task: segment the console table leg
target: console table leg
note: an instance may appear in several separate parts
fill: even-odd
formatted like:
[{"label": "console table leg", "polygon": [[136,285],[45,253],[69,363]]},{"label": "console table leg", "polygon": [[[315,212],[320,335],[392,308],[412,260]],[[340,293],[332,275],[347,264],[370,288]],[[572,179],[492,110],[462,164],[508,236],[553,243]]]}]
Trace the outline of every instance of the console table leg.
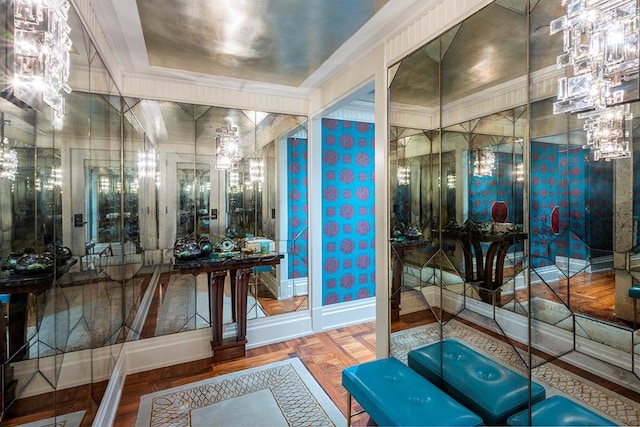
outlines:
[{"label": "console table leg", "polygon": [[223,311],[224,289],[224,283],[226,275],[226,271],[220,271],[218,272],[212,272],[208,273],[209,284],[210,320],[212,328],[212,346],[214,347],[222,344],[223,326]]},{"label": "console table leg", "polygon": [[236,302],[237,324],[237,341],[245,341],[246,337],[247,321],[247,306],[248,286],[251,273],[251,269],[241,269],[237,271],[236,282]]}]

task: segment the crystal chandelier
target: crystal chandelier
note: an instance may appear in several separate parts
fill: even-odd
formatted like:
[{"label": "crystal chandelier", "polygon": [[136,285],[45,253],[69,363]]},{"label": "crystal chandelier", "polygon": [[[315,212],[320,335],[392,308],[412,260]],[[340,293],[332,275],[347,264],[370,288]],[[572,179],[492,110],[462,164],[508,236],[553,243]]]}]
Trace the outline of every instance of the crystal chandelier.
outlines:
[{"label": "crystal chandelier", "polygon": [[14,92],[17,97],[37,109],[43,101],[53,109],[58,117],[64,116],[65,102],[62,92],[70,93],[71,89],[68,84],[70,59],[69,54],[72,44],[70,37],[70,28],[67,22],[70,3],[66,0],[15,0],[14,19],[14,76],[13,80]]},{"label": "crystal chandelier", "polygon": [[626,101],[625,89],[637,85],[639,70],[639,19],[637,0],[562,0],[562,5],[567,7],[567,14],[550,22],[550,33],[555,34],[562,31],[564,52],[556,58],[558,67],[571,70],[573,75],[561,78],[558,83],[557,101],[553,105],[554,114],[592,110],[592,112],[579,114],[578,118],[586,118],[584,128],[587,133],[587,147],[591,148],[593,160],[622,158],[629,157],[629,134],[625,129],[625,121],[632,119],[628,108],[610,110],[612,106]]},{"label": "crystal chandelier", "polygon": [[237,127],[228,126],[219,128],[216,131],[216,169],[225,170],[237,169],[239,161],[238,134]]},{"label": "crystal chandelier", "polygon": [[16,150],[9,148],[8,144],[8,140],[5,136],[3,143],[0,147],[0,178],[9,180],[14,182],[17,174],[18,162],[18,158]]},{"label": "crystal chandelier", "polygon": [[[584,129],[587,134],[587,144],[584,148],[591,148],[593,160],[597,161],[601,159],[607,160],[630,157],[629,140],[629,133],[626,129],[631,127],[630,122],[632,118],[629,104],[624,104],[601,110],[590,111],[578,114],[578,118],[585,118]],[[628,126],[624,125],[628,122]]]},{"label": "crystal chandelier", "polygon": [[490,146],[474,150],[475,152],[473,164],[473,176],[480,177],[491,177],[493,170],[495,166],[495,155],[492,150]]},{"label": "crystal chandelier", "polygon": [[405,165],[403,166],[398,166],[397,173],[398,185],[402,186],[406,186],[410,184],[410,167]]}]

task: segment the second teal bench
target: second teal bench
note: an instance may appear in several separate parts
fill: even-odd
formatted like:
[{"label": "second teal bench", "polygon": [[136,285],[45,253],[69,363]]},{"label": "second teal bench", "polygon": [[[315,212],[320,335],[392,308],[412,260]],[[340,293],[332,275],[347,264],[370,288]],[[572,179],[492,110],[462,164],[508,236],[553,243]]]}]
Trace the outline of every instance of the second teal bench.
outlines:
[{"label": "second teal bench", "polygon": [[616,424],[600,415],[565,397],[560,395],[555,395],[547,399],[532,406],[531,415],[531,422],[529,425],[529,413],[528,409],[511,416],[506,423],[510,426],[606,426],[615,426]]},{"label": "second teal bench", "polygon": [[[448,394],[480,416],[486,425],[505,425],[509,416],[529,407],[529,380],[522,375],[494,361],[456,340],[448,338],[408,352],[408,365],[427,379],[440,387]],[[544,400],[546,393],[544,387],[534,382],[531,386],[531,404]],[[440,364],[441,358],[445,361]]]}]

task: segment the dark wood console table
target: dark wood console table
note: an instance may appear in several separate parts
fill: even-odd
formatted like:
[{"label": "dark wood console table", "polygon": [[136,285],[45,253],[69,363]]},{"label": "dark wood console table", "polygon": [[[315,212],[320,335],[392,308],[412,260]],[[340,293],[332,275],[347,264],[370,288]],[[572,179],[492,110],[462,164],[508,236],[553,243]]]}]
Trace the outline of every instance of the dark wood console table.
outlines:
[{"label": "dark wood console table", "polygon": [[[209,287],[209,297],[210,319],[212,330],[212,339],[211,344],[213,352],[213,361],[227,360],[244,356],[246,347],[247,309],[247,302],[249,279],[254,268],[264,266],[274,266],[279,264],[284,255],[280,254],[270,254],[268,255],[240,255],[230,258],[208,259],[199,259],[184,261],[178,261],[174,262],[174,268],[182,274],[190,274],[195,276],[206,273]],[[229,272],[231,282],[232,304],[233,317],[237,324],[237,333],[235,337],[223,339],[223,317],[224,285],[227,272]]]},{"label": "dark wood console table", "polygon": [[[521,243],[528,238],[528,234],[518,231],[508,231],[500,232],[486,231],[470,226],[454,229],[445,229],[442,234],[444,238],[456,239],[462,245],[465,270],[465,281],[478,286],[479,295],[484,302],[491,303],[499,301],[500,295],[500,289],[503,283],[505,258],[510,247],[515,244]],[[482,243],[491,243],[485,255],[482,249]],[[473,259],[475,256],[475,265]]]}]

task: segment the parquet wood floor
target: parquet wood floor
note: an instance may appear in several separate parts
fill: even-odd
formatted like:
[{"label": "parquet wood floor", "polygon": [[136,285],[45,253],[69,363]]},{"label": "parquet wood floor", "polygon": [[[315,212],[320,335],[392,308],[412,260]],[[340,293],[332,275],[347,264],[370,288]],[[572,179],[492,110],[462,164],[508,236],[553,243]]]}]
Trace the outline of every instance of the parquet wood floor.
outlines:
[{"label": "parquet wood floor", "polygon": [[[244,369],[293,357],[299,357],[314,377],[342,412],[346,414],[346,392],[341,385],[341,372],[345,367],[375,359],[375,321],[325,332],[249,350],[245,358],[230,361],[214,363],[211,358],[131,375],[127,377],[116,417],[116,426],[134,426],[140,397],[145,394]],[[60,414],[83,410],[88,411],[82,426],[90,426],[107,383],[101,383],[62,391],[53,395],[22,399],[12,406],[6,419],[2,422],[1,426],[12,426],[53,416],[53,407]],[[584,291],[572,297],[572,302],[584,307],[590,306],[594,313],[607,305],[606,299],[596,297],[602,293],[607,294],[612,281],[604,274],[599,279],[597,275],[591,280],[584,280]],[[577,373],[596,383],[622,394],[640,403],[640,394],[625,389],[618,385],[604,380],[589,372],[585,372],[559,361],[555,361],[564,368]],[[392,332],[434,322],[434,316],[428,311],[401,316],[400,320],[392,324]],[[367,414],[361,414],[352,420],[354,426],[366,426],[372,424]],[[279,310],[277,304],[269,308],[269,301],[265,301],[265,311],[272,310],[273,314]],[[558,284],[557,292],[561,292],[562,285]],[[154,325],[146,325],[150,330],[154,330]]]}]

